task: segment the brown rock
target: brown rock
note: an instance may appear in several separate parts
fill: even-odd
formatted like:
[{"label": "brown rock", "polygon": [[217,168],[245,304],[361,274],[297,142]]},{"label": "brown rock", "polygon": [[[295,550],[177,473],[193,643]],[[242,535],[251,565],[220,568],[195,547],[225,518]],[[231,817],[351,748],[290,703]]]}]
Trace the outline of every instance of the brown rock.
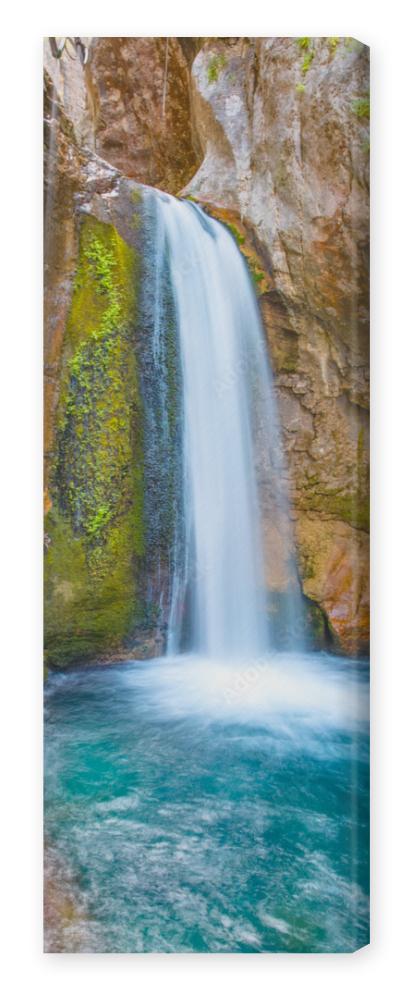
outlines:
[{"label": "brown rock", "polygon": [[[128,224],[121,216],[122,179],[109,165],[140,181],[177,193],[181,188],[208,206],[208,210],[236,229],[238,244],[258,277],[257,288],[277,385],[303,591],[319,603],[327,615],[336,640],[348,652],[363,648],[366,640],[367,571],[365,553],[368,505],[368,118],[358,113],[357,99],[368,100],[368,49],[352,39],[340,39],[336,46],[326,38],[311,39],[310,60],[294,38],[168,39],[152,38],[98,38],[91,40],[89,65],[85,68],[64,56],[58,65],[46,54],[55,92],[49,87],[47,178],[53,177],[54,198],[46,197],[48,268],[46,272],[46,462],[53,443],[53,412],[58,391],[62,338],[74,264],[75,234],[74,209],[79,192],[85,208],[107,221],[120,212],[119,231]],[[265,499],[265,532],[270,542],[266,571],[271,587],[282,589],[284,581],[274,507]]]},{"label": "brown rock", "polygon": [[[347,652],[366,640],[366,625],[354,625],[355,638],[350,636],[350,615],[354,600],[355,577],[366,602],[367,574],[357,570],[358,548],[363,549],[368,519],[368,118],[356,114],[356,99],[368,97],[368,48],[352,39],[340,39],[336,47],[326,38],[312,39],[308,67],[303,69],[305,56],[296,39],[254,39],[210,40],[196,56],[192,68],[194,115],[205,158],[185,192],[224,211],[238,214],[249,240],[259,247],[268,281],[259,300],[279,391],[279,407],[290,476],[290,492],[304,593],[313,596],[305,569],[308,557],[318,558],[318,546],[324,537],[328,553],[322,572],[318,573],[315,599],[326,612],[336,638]],[[331,553],[334,525],[338,533],[336,565]],[[325,566],[331,571],[330,592]]]},{"label": "brown rock", "polygon": [[297,523],[297,533],[300,569],[302,576],[304,593],[324,610],[337,646],[350,655],[359,655],[367,652],[369,637],[369,539],[365,532],[354,529],[341,521],[316,519],[306,515],[300,517]]},{"label": "brown rock", "polygon": [[90,56],[90,76],[97,103],[95,126],[95,149],[100,156],[118,168],[124,175],[174,193],[186,184],[195,171],[200,161],[191,123],[189,65],[177,38],[96,38],[92,42]]}]

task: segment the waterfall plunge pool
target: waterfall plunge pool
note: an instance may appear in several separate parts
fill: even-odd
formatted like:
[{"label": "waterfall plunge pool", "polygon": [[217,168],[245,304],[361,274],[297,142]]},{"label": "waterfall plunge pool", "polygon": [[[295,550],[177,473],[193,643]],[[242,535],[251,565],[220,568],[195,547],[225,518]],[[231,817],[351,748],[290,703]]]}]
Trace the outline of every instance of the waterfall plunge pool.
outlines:
[{"label": "waterfall plunge pool", "polygon": [[367,665],[322,654],[282,655],[222,665],[190,655],[51,675],[45,689],[45,777],[46,885],[58,900],[58,918],[46,925],[46,950],[118,952],[160,951],[269,952],[351,951],[368,943],[368,793],[369,773]]}]

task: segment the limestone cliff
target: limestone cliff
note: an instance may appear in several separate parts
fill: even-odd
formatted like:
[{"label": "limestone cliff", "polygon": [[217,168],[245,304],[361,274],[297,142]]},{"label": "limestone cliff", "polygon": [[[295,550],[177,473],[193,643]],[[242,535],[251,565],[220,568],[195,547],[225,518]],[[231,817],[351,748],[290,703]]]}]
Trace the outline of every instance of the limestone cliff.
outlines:
[{"label": "limestone cliff", "polygon": [[142,615],[139,566],[144,556],[143,499],[142,422],[136,342],[139,266],[135,224],[140,196],[137,187],[123,180],[118,172],[78,146],[74,129],[47,74],[45,96],[46,161],[45,180],[45,651],[47,664],[58,667],[121,653],[127,640],[131,644]]},{"label": "limestone cliff", "polygon": [[290,491],[296,522],[296,541],[304,594],[316,601],[326,613],[333,637],[350,653],[366,647],[368,638],[368,297],[368,236],[369,88],[368,49],[354,39],[277,39],[212,40],[197,54],[192,69],[193,112],[204,155],[202,165],[184,192],[215,206],[237,213],[259,252],[269,277],[270,290],[261,289],[261,307],[277,380],[290,476]]},{"label": "limestone cliff", "polygon": [[[120,619],[98,634],[111,595],[101,581],[96,589],[90,533],[97,522],[97,545],[116,527],[115,508],[135,530],[139,520],[140,487],[130,481],[131,458],[125,455],[126,485],[108,496],[119,470],[112,468],[105,487],[97,487],[80,512],[71,509],[69,467],[81,485],[85,475],[81,453],[82,416],[77,416],[79,388],[68,383],[68,373],[79,364],[87,383],[90,347],[84,328],[77,343],[74,318],[79,287],[104,265],[82,261],[89,237],[98,240],[120,295],[120,256],[137,269],[139,252],[131,221],[137,181],[194,197],[229,225],[248,261],[257,290],[278,388],[300,575],[304,594],[322,610],[327,624],[326,640],[350,654],[365,651],[368,639],[368,136],[369,103],[368,49],[354,39],[114,39],[88,39],[89,58],[85,67],[64,55],[58,64],[46,46],[46,417],[46,492],[49,517],[64,516],[65,523],[48,532],[50,560],[55,560],[47,601],[51,620],[56,620],[58,600],[66,600],[68,637],[78,626],[71,582],[62,572],[53,531],[68,544],[67,525],[82,524],[86,579],[76,598],[81,603],[86,592],[85,616],[94,604],[97,616],[95,632],[79,644],[78,656],[105,655],[122,646],[138,613],[139,595],[130,582],[132,561],[144,571],[142,534],[134,534],[133,552],[125,553],[123,585],[129,610],[120,607]],[[134,305],[130,298],[119,328],[124,354],[116,360],[123,378],[122,406],[135,462],[140,449],[138,412],[131,412],[127,383],[139,376],[129,368]],[[94,385],[89,403],[97,408],[95,419],[96,447],[101,449],[110,421],[120,415],[100,411]],[[268,585],[276,589],[276,567],[268,565]],[[114,332],[90,331],[104,338]],[[57,662],[64,660],[58,640]],[[273,534],[266,514],[266,532]]]}]

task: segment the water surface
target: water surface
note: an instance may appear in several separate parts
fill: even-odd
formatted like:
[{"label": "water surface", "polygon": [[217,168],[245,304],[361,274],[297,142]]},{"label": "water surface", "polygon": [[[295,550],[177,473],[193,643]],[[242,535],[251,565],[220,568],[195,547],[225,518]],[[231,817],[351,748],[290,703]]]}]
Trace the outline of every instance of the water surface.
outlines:
[{"label": "water surface", "polygon": [[45,773],[46,862],[55,890],[66,898],[58,946],[55,927],[48,930],[45,946],[50,950],[135,952],[146,951],[214,951],[223,952],[302,951],[350,951],[368,942],[368,667],[325,655],[286,656],[225,665],[189,656],[53,675],[46,686]]}]

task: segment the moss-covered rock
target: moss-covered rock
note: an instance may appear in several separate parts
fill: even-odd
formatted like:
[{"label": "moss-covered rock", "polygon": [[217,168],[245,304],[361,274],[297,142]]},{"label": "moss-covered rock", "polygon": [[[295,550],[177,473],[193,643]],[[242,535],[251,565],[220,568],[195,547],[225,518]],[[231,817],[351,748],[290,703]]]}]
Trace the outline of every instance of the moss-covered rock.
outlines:
[{"label": "moss-covered rock", "polygon": [[137,252],[121,238],[115,228],[90,216],[85,216],[80,227],[78,261],[71,305],[66,328],[61,387],[56,426],[56,445],[51,480],[51,508],[46,519],[47,552],[45,562],[45,642],[47,662],[54,667],[113,653],[128,640],[139,613],[137,562],[144,552],[142,446],[142,421],[135,336],[138,278]]},{"label": "moss-covered rock", "polygon": [[299,501],[299,507],[304,510],[316,511],[325,514],[343,521],[355,528],[365,531],[369,531],[369,498],[359,493],[343,495],[339,489],[320,492],[310,488],[304,491]]}]

